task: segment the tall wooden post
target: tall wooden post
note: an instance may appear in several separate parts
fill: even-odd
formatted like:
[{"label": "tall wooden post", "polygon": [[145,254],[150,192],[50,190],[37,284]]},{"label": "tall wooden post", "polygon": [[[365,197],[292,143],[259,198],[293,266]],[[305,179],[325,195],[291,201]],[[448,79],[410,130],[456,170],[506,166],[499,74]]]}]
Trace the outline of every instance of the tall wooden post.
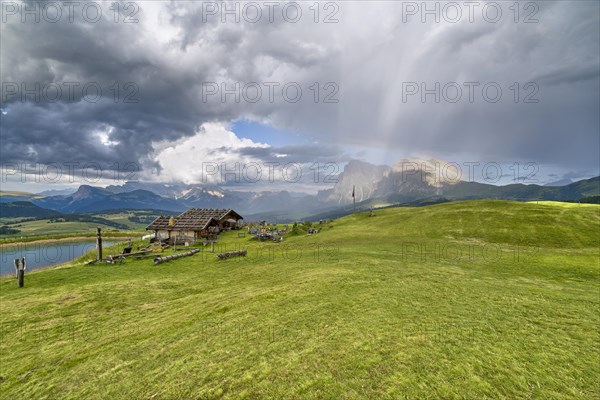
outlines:
[{"label": "tall wooden post", "polygon": [[97,251],[97,261],[101,261],[103,259],[102,254],[102,245],[101,228],[97,228],[97,239],[96,243]]},{"label": "tall wooden post", "polygon": [[20,288],[24,286],[24,270],[20,269],[18,271],[18,287]]},{"label": "tall wooden post", "polygon": [[26,267],[26,261],[25,257],[22,257],[21,260],[17,259],[14,260],[15,264],[15,268],[17,269],[17,273],[18,287],[23,287],[24,285],[24,275]]},{"label": "tall wooden post", "polygon": [[15,269],[15,275],[18,279],[18,273],[20,264],[20,260],[17,258],[18,259],[14,259]]}]

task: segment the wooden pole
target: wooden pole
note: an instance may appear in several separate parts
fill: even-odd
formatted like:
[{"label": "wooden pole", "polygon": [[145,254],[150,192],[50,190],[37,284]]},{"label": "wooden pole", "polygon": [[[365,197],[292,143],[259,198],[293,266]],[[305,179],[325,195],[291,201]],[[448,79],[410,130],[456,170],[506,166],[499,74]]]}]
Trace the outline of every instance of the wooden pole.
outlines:
[{"label": "wooden pole", "polygon": [[18,287],[20,288],[24,286],[24,270],[20,269],[18,271]]},{"label": "wooden pole", "polygon": [[17,258],[18,259],[14,259],[15,269],[15,275],[18,279],[18,274],[20,262],[21,261]]},{"label": "wooden pole", "polygon": [[97,261],[101,261],[103,259],[102,254],[102,245],[101,228],[97,228],[97,239],[96,243],[97,251]]},{"label": "wooden pole", "polygon": [[20,288],[24,286],[24,275],[26,267],[26,261],[25,257],[22,257],[20,261],[20,266],[19,264],[19,260],[15,258],[15,264],[18,265],[17,275],[18,285]]}]

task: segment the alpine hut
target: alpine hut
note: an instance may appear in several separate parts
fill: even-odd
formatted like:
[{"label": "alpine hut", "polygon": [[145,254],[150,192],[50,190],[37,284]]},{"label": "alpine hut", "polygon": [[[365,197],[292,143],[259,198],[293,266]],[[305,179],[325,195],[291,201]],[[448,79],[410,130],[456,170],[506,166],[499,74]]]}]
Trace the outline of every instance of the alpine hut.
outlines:
[{"label": "alpine hut", "polygon": [[154,231],[157,239],[171,243],[175,241],[196,241],[217,234],[221,231],[237,227],[238,222],[244,218],[232,209],[214,209],[192,208],[175,217],[171,216],[160,216],[147,226],[146,230]]}]

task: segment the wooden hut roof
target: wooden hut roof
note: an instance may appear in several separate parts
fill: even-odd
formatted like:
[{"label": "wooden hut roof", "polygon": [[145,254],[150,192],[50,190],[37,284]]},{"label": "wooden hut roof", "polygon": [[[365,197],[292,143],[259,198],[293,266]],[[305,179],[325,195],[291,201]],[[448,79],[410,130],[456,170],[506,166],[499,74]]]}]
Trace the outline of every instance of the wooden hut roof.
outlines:
[{"label": "wooden hut roof", "polygon": [[230,216],[236,217],[239,219],[244,219],[238,213],[231,209],[220,209],[198,208],[191,208],[178,216],[177,218],[203,218],[201,217],[209,216],[219,221],[222,220],[229,215]]},{"label": "wooden hut roof", "polygon": [[[230,209],[210,209],[192,208],[182,213],[176,217],[171,217],[160,216],[153,221],[145,230],[202,230],[207,228],[208,226],[215,225],[221,220],[227,216],[237,216],[240,220],[242,217],[234,211]],[[171,218],[173,218],[174,223],[170,224]]]},{"label": "wooden hut roof", "polygon": [[171,227],[169,227],[169,223],[170,217],[160,216],[159,215],[152,223],[146,227],[146,230],[167,230]]}]

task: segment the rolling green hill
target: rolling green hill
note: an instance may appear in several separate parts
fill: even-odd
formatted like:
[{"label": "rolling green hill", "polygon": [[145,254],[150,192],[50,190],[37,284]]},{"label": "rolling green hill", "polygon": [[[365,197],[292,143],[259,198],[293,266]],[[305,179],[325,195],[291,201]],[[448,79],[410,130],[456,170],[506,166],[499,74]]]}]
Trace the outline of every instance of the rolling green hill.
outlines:
[{"label": "rolling green hill", "polygon": [[175,399],[179,398],[438,399],[588,399],[600,397],[599,274],[600,206],[523,203],[503,201],[467,201],[414,208],[392,208],[351,215],[319,226],[319,234],[289,236],[281,243],[259,243],[233,232],[223,234],[216,250],[248,249],[248,257],[218,262],[210,251],[156,266],[149,259],[129,260],[121,265],[82,265],[86,258],[67,266],[27,274],[25,288],[17,289],[14,278],[0,280],[0,393],[3,398],[130,398]]},{"label": "rolling green hill", "polygon": [[[35,238],[46,239],[53,237],[76,235],[88,235],[95,236],[96,228],[101,227],[105,232],[109,231],[113,234],[125,231],[131,232],[136,231],[135,235],[145,233],[145,227],[159,215],[169,213],[161,210],[112,210],[108,212],[77,214],[64,214],[40,208],[28,202],[2,203],[3,212],[0,220],[3,230],[13,233],[0,233],[0,242],[5,243],[26,238],[30,240]],[[49,217],[44,217],[45,212],[51,213]],[[39,212],[43,216],[36,216]],[[13,216],[18,214],[20,217]]]},{"label": "rolling green hill", "polygon": [[[532,184],[512,184],[501,186],[475,182],[468,182],[464,181],[453,185],[449,185],[444,188],[441,195],[450,200],[491,199],[496,199],[522,201],[541,200],[568,201],[578,200],[583,197],[600,195],[600,177],[596,177],[583,180],[559,187],[543,186]],[[414,194],[414,198],[406,197],[400,193],[388,196],[387,199],[393,202],[407,202],[415,200],[422,199],[424,195]]]},{"label": "rolling green hill", "polygon": [[26,201],[16,201],[14,202],[1,203],[0,210],[0,218],[30,217],[51,217],[60,215],[60,213],[53,210],[45,209],[33,204],[33,203]]},{"label": "rolling green hill", "polygon": [[45,197],[43,195],[35,194],[27,192],[19,191],[12,191],[0,190],[0,197],[8,197],[10,198],[17,197],[25,199],[34,199],[41,198]]}]

